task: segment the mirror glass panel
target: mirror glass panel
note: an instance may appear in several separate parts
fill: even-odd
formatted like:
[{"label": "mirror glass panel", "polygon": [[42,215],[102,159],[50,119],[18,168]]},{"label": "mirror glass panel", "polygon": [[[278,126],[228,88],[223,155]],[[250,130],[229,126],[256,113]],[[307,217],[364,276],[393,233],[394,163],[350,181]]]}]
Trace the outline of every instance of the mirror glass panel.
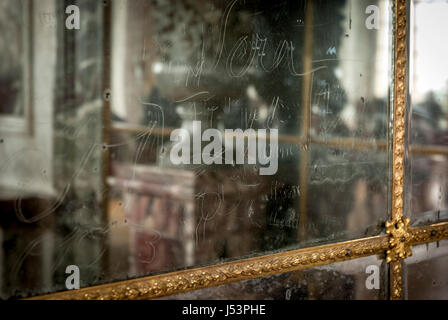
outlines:
[{"label": "mirror glass panel", "polygon": [[[13,11],[18,4],[29,6],[31,29],[23,55],[31,57],[29,66],[4,49],[0,54],[16,59],[17,69],[29,69],[24,79],[9,60],[0,59],[0,80],[18,88],[0,92],[0,116],[14,109],[19,99],[31,101],[31,129],[27,135],[0,130],[0,294],[4,298],[21,297],[72,289],[77,281],[66,281],[79,270],[79,287],[89,286],[275,252],[380,234],[387,219],[389,180],[389,132],[392,25],[392,2],[387,0],[287,1],[236,0],[228,1],[173,0],[61,1],[49,0],[29,1],[3,0],[1,6]],[[0,23],[5,29],[15,30],[19,17],[1,12]],[[20,90],[22,83],[29,82],[29,91]]]},{"label": "mirror glass panel", "polygon": [[448,13],[448,3],[444,1],[421,1],[413,0],[411,8],[410,44],[410,91],[411,103],[408,118],[408,136],[409,142],[407,164],[405,203],[406,214],[411,217],[412,224],[419,225],[448,220],[448,66],[446,62],[445,52],[448,47],[445,41],[434,41],[434,39],[445,39],[445,31],[448,27],[446,17]]},{"label": "mirror glass panel", "polygon": [[444,300],[448,299],[448,277],[446,271],[446,267],[448,263],[448,240],[420,245],[413,247],[413,255],[404,261],[404,269],[405,273],[404,280],[404,295],[406,299],[413,300]]}]

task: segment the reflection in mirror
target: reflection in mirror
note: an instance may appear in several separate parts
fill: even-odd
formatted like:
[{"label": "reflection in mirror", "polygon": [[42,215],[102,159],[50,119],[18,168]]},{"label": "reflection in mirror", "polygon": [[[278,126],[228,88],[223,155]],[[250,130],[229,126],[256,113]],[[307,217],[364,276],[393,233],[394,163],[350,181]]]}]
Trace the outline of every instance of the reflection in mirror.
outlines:
[{"label": "reflection in mirror", "polygon": [[29,132],[30,102],[30,94],[29,90],[31,69],[30,62],[30,43],[31,39],[30,34],[30,2],[26,0],[19,1],[2,1],[0,4],[0,26],[1,30],[9,30],[0,34],[0,106],[0,130],[4,132]]},{"label": "reflection in mirror", "polygon": [[207,1],[150,0],[101,2],[77,0],[81,14],[80,29],[67,30],[65,9],[69,1],[43,0],[33,2],[33,56],[34,138],[13,137],[0,131],[0,231],[2,246],[0,294],[7,298],[66,290],[67,266],[76,265],[80,270],[79,285],[83,287],[273,252],[379,234],[387,217],[389,99],[391,36],[391,2],[386,0],[286,1],[278,3],[257,0]]},{"label": "reflection in mirror", "polygon": [[439,242],[434,242],[420,245],[413,247],[413,255],[404,261],[404,269],[406,276],[404,279],[404,291],[406,299],[413,300],[444,300],[448,299],[448,276],[446,272],[446,267],[448,263],[448,241],[444,240]]},{"label": "reflection in mirror", "polygon": [[1,115],[23,116],[24,112],[24,107],[21,101],[24,95],[23,88],[23,64],[25,52],[24,51],[24,28],[26,15],[24,15],[26,3],[23,1],[3,1],[0,5],[0,27],[4,30],[8,29],[10,32],[3,32],[0,38],[0,58],[2,62],[0,66],[1,95],[2,107],[0,110]]},{"label": "reflection in mirror", "polygon": [[238,282],[166,297],[160,299],[193,300],[280,300],[387,300],[388,285],[387,264],[375,256],[332,264],[325,266],[298,271]]},{"label": "reflection in mirror", "polygon": [[407,161],[407,190],[405,194],[406,212],[411,217],[413,225],[420,225],[448,219],[448,67],[445,53],[448,47],[445,41],[430,41],[434,39],[444,39],[448,23],[446,19],[448,12],[448,3],[444,1],[421,1],[413,0],[411,8],[410,57],[410,81],[411,111],[409,115],[409,155]]}]

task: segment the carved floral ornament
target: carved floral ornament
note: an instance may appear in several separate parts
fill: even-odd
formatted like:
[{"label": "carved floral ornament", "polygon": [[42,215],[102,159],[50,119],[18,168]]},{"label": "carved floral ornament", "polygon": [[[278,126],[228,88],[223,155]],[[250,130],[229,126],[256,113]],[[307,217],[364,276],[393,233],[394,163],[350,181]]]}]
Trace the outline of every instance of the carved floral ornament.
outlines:
[{"label": "carved floral ornament", "polygon": [[409,225],[410,219],[407,217],[403,217],[396,221],[386,222],[386,232],[389,236],[389,248],[386,253],[386,259],[387,263],[404,259],[412,255],[412,251],[410,243],[411,237],[409,230],[410,226]]}]

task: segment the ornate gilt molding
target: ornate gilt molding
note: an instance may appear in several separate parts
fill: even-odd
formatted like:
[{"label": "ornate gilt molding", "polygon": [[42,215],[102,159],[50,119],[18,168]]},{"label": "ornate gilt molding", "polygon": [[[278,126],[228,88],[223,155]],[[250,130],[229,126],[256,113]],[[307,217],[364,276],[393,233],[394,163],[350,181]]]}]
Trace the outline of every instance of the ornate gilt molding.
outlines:
[{"label": "ornate gilt molding", "polygon": [[391,299],[402,299],[402,272],[401,267],[402,261],[411,251],[409,240],[408,227],[409,221],[403,218],[404,167],[405,133],[406,89],[406,65],[407,61],[406,50],[407,5],[405,0],[395,0],[395,25],[394,54],[394,101],[393,106],[394,110],[393,121],[393,148],[392,171],[392,221],[387,223],[387,232],[390,237],[389,241],[390,247],[387,253],[387,260],[390,264],[390,291]]},{"label": "ornate gilt molding", "polygon": [[402,260],[397,260],[399,261],[394,261],[390,263],[389,268],[390,266],[390,299],[393,300],[400,300],[403,298],[402,295]]},{"label": "ornate gilt molding", "polygon": [[411,228],[410,231],[411,238],[409,242],[413,245],[423,244],[425,243],[448,239],[448,222],[442,222],[433,225]]},{"label": "ornate gilt molding", "polygon": [[405,135],[405,118],[406,96],[406,6],[406,0],[396,0],[395,23],[394,74],[394,108],[393,131],[393,169],[392,173],[393,177],[392,194],[392,220],[398,222],[403,215],[403,199],[404,163]]},{"label": "ornate gilt molding", "polygon": [[75,300],[84,299],[94,300],[123,299],[146,299],[160,297],[193,290],[249,279],[268,276],[274,274],[299,270],[372,255],[385,253],[389,245],[387,235],[379,236],[302,249],[295,250],[220,264],[131,280],[58,293],[37,297],[32,299],[53,299],[60,300],[71,299]]},{"label": "ornate gilt molding", "polygon": [[[411,228],[406,226],[399,227],[406,232],[401,234],[402,236],[406,237],[406,241],[401,243],[406,244],[406,250],[411,250],[411,246],[421,244],[447,239],[448,239],[448,221],[427,226],[415,227]],[[393,300],[400,300],[403,298],[402,291],[402,258],[392,260],[390,263],[390,298]],[[399,240],[398,232],[391,235],[391,239]],[[388,224],[387,228],[395,228],[395,226]],[[406,225],[410,222],[408,217],[407,221]]]},{"label": "ornate gilt molding", "polygon": [[411,235],[409,231],[410,226],[409,225],[410,219],[402,217],[399,221],[395,222],[386,222],[386,232],[389,236],[389,248],[386,253],[386,262],[388,263],[398,261],[406,258],[412,255],[411,245],[410,243]]}]

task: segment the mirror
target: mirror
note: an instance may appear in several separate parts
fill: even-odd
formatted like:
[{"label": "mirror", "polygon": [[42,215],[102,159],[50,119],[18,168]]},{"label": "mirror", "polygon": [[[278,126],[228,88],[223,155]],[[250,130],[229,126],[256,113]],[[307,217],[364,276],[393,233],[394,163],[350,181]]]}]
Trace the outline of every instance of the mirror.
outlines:
[{"label": "mirror", "polygon": [[444,271],[448,262],[447,255],[448,242],[444,239],[443,241],[424,244],[413,247],[413,255],[409,259],[405,260],[404,266],[406,274],[404,278],[404,292],[407,300],[446,300],[448,297],[448,292],[447,288],[448,278]]},{"label": "mirror", "polygon": [[31,71],[30,60],[31,50],[30,37],[31,33],[30,28],[30,14],[29,1],[3,1],[0,5],[0,28],[10,32],[4,32],[0,37],[0,59],[2,62],[0,65],[0,99],[1,103],[0,112],[0,131],[5,132],[30,133],[30,83]]},{"label": "mirror", "polygon": [[447,46],[444,41],[429,41],[429,37],[433,39],[444,39],[443,31],[448,27],[448,23],[445,18],[448,11],[448,4],[444,1],[412,1],[411,11],[412,23],[410,27],[410,91],[411,103],[408,118],[408,132],[409,150],[407,160],[407,190],[405,194],[406,214],[411,217],[412,224],[421,225],[448,220],[448,97],[447,93],[448,75],[444,52]]},{"label": "mirror", "polygon": [[30,296],[76,288],[76,281],[70,275],[79,272],[79,286],[84,287],[275,252],[381,234],[387,218],[389,182],[389,130],[392,36],[392,2],[385,0],[292,1],[268,2],[259,0],[205,1],[193,0],[77,1],[77,10],[66,12],[68,1],[41,0],[32,2],[32,83],[35,138],[19,138],[0,133],[0,244],[0,291],[3,298]]}]

